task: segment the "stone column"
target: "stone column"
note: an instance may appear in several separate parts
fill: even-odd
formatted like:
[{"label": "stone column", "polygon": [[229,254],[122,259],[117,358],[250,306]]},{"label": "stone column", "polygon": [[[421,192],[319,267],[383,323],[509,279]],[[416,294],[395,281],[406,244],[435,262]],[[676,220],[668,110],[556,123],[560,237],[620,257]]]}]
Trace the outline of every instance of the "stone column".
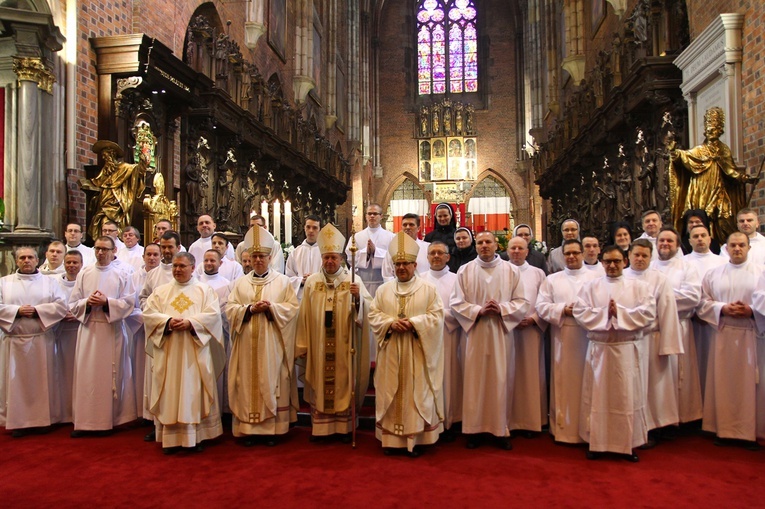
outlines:
[{"label": "stone column", "polygon": [[41,90],[52,90],[53,76],[45,67],[40,58],[14,58],[14,71],[19,80],[18,99],[18,144],[16,190],[16,219],[15,232],[42,232],[41,209],[41,131]]}]

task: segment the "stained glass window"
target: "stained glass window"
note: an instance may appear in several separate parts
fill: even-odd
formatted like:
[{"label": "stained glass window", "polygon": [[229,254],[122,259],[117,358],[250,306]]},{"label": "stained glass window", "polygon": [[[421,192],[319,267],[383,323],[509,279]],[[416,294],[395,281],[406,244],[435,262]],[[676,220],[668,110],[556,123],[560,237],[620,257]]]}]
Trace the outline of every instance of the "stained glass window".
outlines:
[{"label": "stained glass window", "polygon": [[418,95],[453,93],[478,92],[477,35],[476,23],[477,13],[473,0],[419,0],[417,9],[418,71]]}]

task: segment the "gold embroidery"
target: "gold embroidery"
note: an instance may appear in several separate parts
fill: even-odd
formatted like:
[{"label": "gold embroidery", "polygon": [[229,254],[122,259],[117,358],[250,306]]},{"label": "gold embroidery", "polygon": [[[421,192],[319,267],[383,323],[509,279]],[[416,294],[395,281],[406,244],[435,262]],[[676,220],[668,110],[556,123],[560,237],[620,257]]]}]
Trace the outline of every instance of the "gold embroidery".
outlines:
[{"label": "gold embroidery", "polygon": [[[251,400],[250,409],[256,409],[260,408],[261,398],[259,387],[260,374],[259,369],[259,325],[260,321],[265,319],[265,315],[261,312],[252,316],[250,320],[251,334],[251,371],[252,375],[251,382]],[[252,303],[260,302],[264,285],[255,285],[255,295]],[[260,423],[260,413],[250,413],[250,422]]]},{"label": "gold embroidery", "polygon": [[193,303],[190,298],[183,293],[181,293],[171,302],[171,306],[177,311],[182,314],[193,305]]}]

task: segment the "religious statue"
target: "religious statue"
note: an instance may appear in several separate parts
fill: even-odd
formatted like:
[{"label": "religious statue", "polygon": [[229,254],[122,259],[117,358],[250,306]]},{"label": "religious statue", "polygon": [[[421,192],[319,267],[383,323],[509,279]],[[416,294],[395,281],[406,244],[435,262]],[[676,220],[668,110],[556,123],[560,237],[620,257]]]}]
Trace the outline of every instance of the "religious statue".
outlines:
[{"label": "religious statue", "polygon": [[666,142],[666,147],[669,158],[668,173],[669,171],[672,219],[673,225],[680,230],[682,226],[682,216],[688,209],[703,209],[710,218],[713,237],[720,243],[724,243],[728,235],[736,231],[736,214],[742,208],[746,207],[745,184],[756,184],[757,179],[737,170],[729,147],[719,139],[724,131],[725,114],[720,107],[712,107],[704,114],[704,129],[705,139],[702,144],[688,150],[677,149],[674,137],[670,132]]},{"label": "religious statue", "polygon": [[179,211],[175,200],[169,200],[165,194],[165,183],[163,175],[157,171],[153,179],[154,195],[146,194],[143,201],[144,227],[144,232],[152,232],[156,223],[162,220],[166,220],[170,221],[174,229],[178,230],[178,221]]},{"label": "religious statue", "polygon": [[462,129],[463,131],[463,115],[462,111],[463,107],[462,103],[456,103],[455,108],[455,134],[459,135],[463,134]]},{"label": "religious statue", "polygon": [[440,131],[440,123],[439,110],[437,105],[432,105],[432,134],[437,135]]},{"label": "religious statue", "polygon": [[150,144],[146,143],[141,145],[139,161],[133,164],[118,161],[125,155],[123,149],[114,142],[106,140],[99,140],[92,147],[93,152],[100,154],[104,161],[104,165],[98,175],[92,179],[80,179],[81,189],[88,191],[95,191],[99,193],[91,201],[92,216],[89,233],[94,240],[101,235],[101,229],[104,222],[113,221],[122,228],[131,224],[132,210],[136,199],[145,189],[145,176],[152,158],[152,152]]},{"label": "religious statue", "polygon": [[422,106],[420,109],[420,136],[426,136],[428,133],[428,124],[429,114],[427,106]]}]

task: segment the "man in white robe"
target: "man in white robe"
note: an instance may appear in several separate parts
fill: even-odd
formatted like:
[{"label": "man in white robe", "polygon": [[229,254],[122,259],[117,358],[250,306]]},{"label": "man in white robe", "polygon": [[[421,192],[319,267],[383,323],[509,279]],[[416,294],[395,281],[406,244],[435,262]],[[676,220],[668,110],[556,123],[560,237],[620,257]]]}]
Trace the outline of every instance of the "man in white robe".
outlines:
[{"label": "man in white robe", "polygon": [[450,307],[450,298],[457,281],[457,274],[450,271],[448,264],[450,258],[448,245],[441,241],[433,241],[428,246],[428,259],[430,270],[421,275],[422,279],[431,283],[437,288],[444,306],[444,318],[443,339],[444,361],[443,387],[444,397],[444,425],[445,431],[440,438],[445,441],[452,441],[457,438],[452,427],[456,423],[461,423],[462,415],[463,381],[461,351],[460,347],[462,330]]},{"label": "man in white robe", "polygon": [[309,276],[320,271],[322,266],[322,254],[317,241],[321,225],[321,220],[318,216],[310,215],[305,218],[304,230],[306,237],[304,241],[298,246],[294,250],[287,259],[285,273],[290,279],[299,301],[302,301],[302,297],[306,281]]},{"label": "man in white robe", "polygon": [[51,276],[58,283],[67,304],[67,312],[65,317],[58,325],[55,332],[56,338],[56,344],[55,351],[58,374],[57,378],[61,393],[61,422],[68,423],[72,422],[72,409],[74,368],[79,322],[69,309],[69,300],[75,285],[77,276],[83,267],[83,256],[78,250],[70,250],[64,257],[65,274]]},{"label": "man in white robe", "polygon": [[277,435],[287,434],[290,423],[297,420],[297,389],[294,374],[296,316],[298,312],[298,301],[288,277],[269,267],[274,238],[264,228],[250,229],[244,241],[250,243],[253,272],[235,281],[227,303],[226,312],[230,324],[232,348],[229,363],[228,389],[234,437],[245,437],[244,444],[248,446],[256,445],[259,436],[271,447],[277,444]]},{"label": "man in white robe", "polygon": [[225,254],[230,244],[227,238],[222,233],[216,232],[211,237],[211,247],[201,254],[199,258],[194,257],[201,262],[197,264],[195,271],[196,277],[200,277],[206,270],[202,261],[210,249],[217,251],[221,256],[220,264],[217,270],[220,276],[230,281],[234,281],[244,275],[242,267],[239,263],[226,257]]},{"label": "man in white robe", "polygon": [[[738,231],[747,235],[749,239],[749,251],[746,258],[751,262],[761,265],[765,265],[765,237],[758,232],[759,226],[759,221],[758,212],[753,209],[745,208],[738,211],[737,216],[737,227]],[[729,258],[729,254],[727,250],[727,245],[722,245],[719,255],[727,261]]]},{"label": "man in white robe", "polygon": [[480,433],[488,433],[497,438],[499,447],[509,451],[512,447],[510,440],[511,411],[514,392],[514,374],[515,354],[514,329],[527,315],[530,305],[525,295],[519,269],[511,264],[504,261],[496,254],[497,242],[492,232],[480,232],[476,237],[477,258],[460,268],[457,274],[457,282],[450,300],[450,307],[465,334],[462,350],[463,358],[463,434],[469,435],[467,447],[472,449],[480,446]]},{"label": "man in white robe", "polygon": [[126,226],[123,231],[122,238],[124,246],[118,249],[117,258],[132,267],[134,271],[139,271],[144,265],[143,254],[144,248],[140,243],[140,233],[134,226]]},{"label": "man in white robe", "polygon": [[47,247],[45,255],[45,260],[38,270],[44,275],[59,275],[65,272],[64,263],[64,257],[66,250],[65,246],[62,241],[54,240]]},{"label": "man in white robe", "polygon": [[[159,244],[161,239],[165,232],[174,230],[173,224],[170,221],[165,219],[160,219],[154,226],[154,233],[153,242]],[[186,248],[179,241],[178,248],[178,252],[187,252]]]},{"label": "man in white robe", "polygon": [[582,387],[580,418],[580,435],[589,444],[588,459],[596,459],[602,452],[612,452],[624,455],[630,462],[640,461],[634,450],[647,441],[646,408],[647,404],[648,350],[646,337],[656,318],[656,304],[652,290],[646,282],[635,279],[627,279],[622,274],[625,263],[623,252],[618,246],[608,246],[603,251],[602,261],[607,275],[587,282],[580,291],[573,309],[573,317],[588,333],[589,342]]},{"label": "man in white robe", "polygon": [[[148,273],[159,266],[161,258],[161,247],[153,242],[143,248],[142,266],[132,274],[132,279],[136,294],[136,303],[133,311],[126,321],[131,336],[129,349],[133,368],[136,397],[136,405],[137,415],[148,421],[154,420],[149,408],[151,381],[151,371],[146,369],[146,364],[152,362],[146,351],[146,342],[142,311],[140,303],[140,295],[145,285]],[[154,441],[153,434],[150,441]]]},{"label": "man in white robe", "polygon": [[388,250],[396,269],[396,279],[381,285],[372,303],[369,319],[378,348],[375,376],[376,426],[375,433],[387,455],[397,449],[406,449],[413,458],[421,454],[420,445],[434,444],[443,430],[443,304],[436,288],[415,274],[419,246],[406,232],[399,232],[389,243]]},{"label": "man in white robe", "polygon": [[[224,259],[220,249],[211,249],[205,252],[203,263],[204,271],[196,277],[202,282],[210,286],[215,292],[218,297],[221,311],[223,332],[223,342],[227,360],[231,352],[230,333],[230,328],[225,312],[228,297],[233,286],[231,281],[220,274],[219,270]],[[226,363],[222,376],[218,377],[217,384],[219,399],[220,412],[230,414],[230,410],[228,400],[228,392],[226,384],[228,377],[228,367]],[[238,262],[227,262],[239,265]]]},{"label": "man in white robe", "polygon": [[345,237],[331,224],[327,224],[318,236],[317,244],[321,252],[322,267],[306,279],[304,297],[300,306],[296,336],[296,356],[305,358],[305,374],[304,397],[311,407],[312,438],[338,435],[345,444],[352,440],[351,434],[356,424],[352,422],[352,403],[359,407],[368,387],[369,370],[368,338],[362,335],[369,328],[363,326],[368,307],[367,298],[371,300],[359,277],[352,284],[350,271],[342,266]]},{"label": "man in white robe", "polygon": [[0,348],[7,349],[7,379],[4,393],[0,394],[6,406],[5,421],[0,423],[16,437],[21,437],[36,431],[47,431],[51,425],[61,420],[61,394],[58,386],[54,327],[66,316],[67,308],[63,293],[53,279],[42,274],[37,268],[39,261],[36,250],[31,247],[17,247],[15,254],[17,272],[0,279],[0,327],[4,334],[0,343]]},{"label": "man in white robe", "polygon": [[[728,263],[728,258],[724,258],[714,253],[710,249],[712,239],[706,226],[703,223],[690,229],[689,240],[693,251],[683,258],[697,270],[701,282],[707,272],[712,269]],[[693,331],[696,345],[701,394],[703,399],[705,391],[706,378],[710,347],[714,334],[712,327],[705,321],[694,315],[692,322]]]},{"label": "man in white robe", "polygon": [[536,303],[536,309],[539,316],[551,325],[551,344],[550,409],[550,432],[556,442],[577,444],[583,442],[579,432],[582,382],[588,345],[587,333],[576,321],[573,316],[573,309],[579,291],[585,283],[599,277],[595,271],[584,268],[582,243],[575,239],[564,241],[562,248],[566,266],[564,270],[548,276],[540,288]]},{"label": "man in white robe", "polygon": [[[624,270],[624,278],[629,279],[636,279],[646,282],[652,290],[656,302],[657,318],[651,327],[648,342],[647,417],[649,433],[649,440],[642,448],[654,447],[663,432],[658,429],[679,424],[679,413],[677,377],[677,361],[672,357],[684,353],[681,331],[673,289],[664,274],[655,269],[650,268],[653,246],[649,240],[638,239],[630,245],[629,255],[630,267]],[[665,431],[668,439],[673,433],[671,428]]]},{"label": "man in white robe", "polygon": [[[406,213],[402,219],[402,231],[411,237],[417,244],[419,248],[417,263],[417,274],[421,276],[429,271],[429,263],[427,254],[429,243],[418,238],[418,233],[420,225],[420,218],[417,214],[411,213]],[[386,257],[383,262],[382,275],[385,282],[390,281],[395,279],[395,269],[390,257]]]},{"label": "man in white robe", "polygon": [[539,289],[546,277],[543,271],[528,264],[526,260],[529,250],[527,242],[518,236],[509,240],[507,250],[511,263],[519,269],[526,300],[530,303],[529,310],[514,330],[515,354],[514,371],[515,375],[514,393],[520,397],[514,397],[512,401],[510,429],[526,437],[531,439],[535,433],[541,432],[542,428],[548,421],[547,382],[546,378],[543,335],[548,325],[538,314],[535,308]]},{"label": "man in white robe", "polygon": [[727,240],[729,263],[711,270],[705,276],[702,283],[702,301],[697,312],[699,317],[711,325],[715,333],[711,346],[707,375],[703,414],[702,430],[716,434],[715,445],[738,445],[757,451],[760,447],[755,440],[765,438],[765,389],[761,378],[765,370],[765,351],[762,338],[763,312],[763,267],[748,260],[749,239],[746,234],[737,232],[730,235]]},{"label": "man in white robe", "polygon": [[[355,234],[355,239],[358,250],[355,255],[354,268],[363,281],[368,292],[374,297],[377,289],[383,282],[382,269],[387,253],[388,245],[395,235],[381,227],[382,213],[382,207],[377,204],[370,204],[366,211],[367,228]],[[352,254],[350,250],[351,241],[349,240],[346,250],[346,259],[350,261]]]},{"label": "man in white robe", "polygon": [[174,282],[159,286],[148,299],[143,315],[148,342],[152,348],[154,361],[150,409],[155,417],[157,443],[161,441],[164,454],[172,454],[184,448],[197,452],[202,450],[201,442],[221,435],[223,431],[220,416],[216,380],[223,368],[225,357],[223,350],[221,313],[218,298],[212,288],[193,277],[195,261],[191,253],[179,253],[172,259]]},{"label": "man in white robe", "polygon": [[129,274],[115,267],[113,262],[116,251],[113,241],[110,237],[103,236],[95,241],[96,264],[84,268],[79,274],[70,298],[70,307],[73,314],[80,322],[76,351],[73,390],[73,412],[74,430],[71,434],[73,439],[93,434],[108,434],[113,427],[136,419],[135,391],[129,354],[127,333],[124,321],[133,311],[135,304],[135,291]]},{"label": "man in white robe", "polygon": [[82,228],[78,223],[68,223],[65,228],[66,250],[77,250],[83,255],[83,267],[96,263],[96,258],[93,248],[86,246],[81,243],[83,235]]},{"label": "man in white robe", "polygon": [[663,227],[657,238],[657,248],[659,252],[659,259],[651,262],[651,267],[664,274],[673,290],[677,308],[684,354],[670,356],[676,378],[679,423],[688,423],[702,418],[702,402],[697,357],[691,319],[701,299],[701,281],[695,268],[686,261],[684,257],[676,257],[677,252],[680,248],[680,235],[673,227]]},{"label": "man in white robe", "polygon": [[[201,237],[194,242],[188,247],[188,252],[195,256],[195,260],[202,260],[206,251],[212,248],[212,235],[216,230],[216,224],[210,215],[199,215],[197,222],[197,230]],[[232,246],[228,244],[227,249],[224,256],[235,262],[235,253]]]},{"label": "man in white robe", "polygon": [[601,251],[600,243],[597,237],[590,235],[585,235],[582,239],[582,248],[584,252],[584,257],[583,268],[593,272],[598,276],[605,276],[605,270],[599,260],[599,256]]}]

